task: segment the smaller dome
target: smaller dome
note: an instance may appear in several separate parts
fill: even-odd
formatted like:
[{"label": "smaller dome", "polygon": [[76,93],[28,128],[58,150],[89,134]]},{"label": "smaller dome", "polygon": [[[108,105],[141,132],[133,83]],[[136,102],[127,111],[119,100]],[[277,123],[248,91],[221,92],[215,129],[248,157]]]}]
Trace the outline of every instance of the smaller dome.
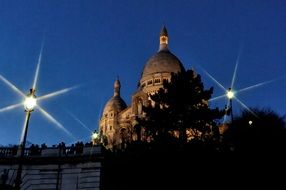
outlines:
[{"label": "smaller dome", "polygon": [[119,112],[125,109],[127,106],[124,100],[119,96],[114,96],[109,100],[108,100],[104,108],[103,115],[104,115],[109,112],[112,111]]},{"label": "smaller dome", "polygon": [[119,79],[116,79],[115,83],[114,84],[114,93],[113,97],[108,100],[105,106],[103,111],[103,115],[111,111],[118,112],[119,112],[125,109],[127,106],[123,99],[120,96],[120,91],[121,85]]}]

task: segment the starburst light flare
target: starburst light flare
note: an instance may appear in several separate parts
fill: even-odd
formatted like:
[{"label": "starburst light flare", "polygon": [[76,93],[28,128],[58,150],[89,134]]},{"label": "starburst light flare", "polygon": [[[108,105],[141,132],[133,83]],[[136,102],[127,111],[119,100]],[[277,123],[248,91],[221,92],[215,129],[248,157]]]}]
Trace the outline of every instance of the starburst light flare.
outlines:
[{"label": "starburst light flare", "polygon": [[[37,104],[38,101],[41,100],[47,99],[52,97],[66,93],[79,87],[79,85],[67,88],[41,96],[36,98],[35,93],[37,86],[39,75],[40,67],[42,59],[43,43],[42,44],[38,60],[34,78],[33,82],[32,87],[30,90],[30,94],[27,96],[13,84],[7,79],[2,75],[0,73],[0,80],[2,81],[10,88],[23,98],[24,98],[24,102],[18,103],[1,108],[0,109],[0,113],[1,113],[15,109],[24,105],[27,112],[32,112],[35,107],[36,106],[39,111],[50,121],[59,129],[66,133],[67,135],[73,139],[76,139],[65,127],[50,114]],[[27,122],[29,119],[26,117],[24,126],[22,130],[25,131],[25,127]],[[19,142],[22,142],[24,134],[22,132],[21,137],[21,141]]]},{"label": "starburst light flare", "polygon": [[63,131],[71,137],[71,138],[76,139],[65,127],[52,116],[50,114],[40,107],[38,107],[39,111],[45,116],[46,116],[46,118],[50,121],[55,124],[55,126],[62,130]]},{"label": "starburst light flare", "polygon": [[255,88],[271,83],[277,81],[277,79],[274,79],[267,81],[256,84],[239,90],[236,92],[242,92],[250,90],[254,88]]},{"label": "starburst light flare", "polygon": [[26,95],[14,85],[3,76],[0,74],[0,79],[13,90],[17,93],[23,97],[27,96]]},{"label": "starburst light flare", "polygon": [[[226,97],[230,96],[235,100],[244,108],[251,113],[256,116],[256,114],[247,106],[236,96],[235,97],[233,92],[224,91],[226,92],[224,93],[226,94],[222,95],[212,98],[209,100],[210,102],[216,100]],[[250,86],[236,91],[236,95],[237,94],[241,92],[247,91],[257,87],[259,87],[272,82],[276,81],[275,79],[273,80],[267,81]],[[219,82],[213,78],[210,77],[211,75],[206,74],[212,79],[214,79],[213,81],[217,84],[219,84],[220,88],[222,86]],[[227,104],[227,107],[229,107],[229,101]]]},{"label": "starburst light flare", "polygon": [[4,112],[17,108],[22,106],[24,104],[22,103],[16,103],[18,104],[14,104],[0,109],[0,113],[3,112]]},{"label": "starburst light flare", "polygon": [[32,89],[36,89],[37,81],[38,83],[39,71],[42,59],[42,55],[44,44],[44,39],[41,46],[41,48],[38,60],[36,69],[33,83],[32,88]]},{"label": "starburst light flare", "polygon": [[91,133],[93,131],[91,129],[86,126],[88,125],[86,125],[76,116],[72,113],[70,111],[66,110],[69,115],[83,127],[89,132]]},{"label": "starburst light flare", "polygon": [[255,111],[254,113],[251,109],[238,99],[236,97],[236,101],[240,103],[241,106],[245,108],[245,109],[256,117],[258,117],[256,113],[255,115]]},{"label": "starburst light flare", "polygon": [[[233,74],[231,82],[231,88],[230,86],[231,91],[228,90],[209,73],[203,68],[200,66],[201,68],[207,76],[225,92],[223,95],[220,95],[209,100],[210,102],[213,101],[223,98],[227,97],[229,99],[233,99],[237,101],[240,105],[255,116],[257,116],[250,108],[237,97],[237,94],[243,92],[271,83],[277,80],[278,79],[274,79],[249,86],[245,88],[233,91],[233,87],[236,79],[238,66],[240,57],[240,52],[237,58]],[[228,101],[226,106],[228,109],[230,105],[230,101]],[[224,123],[226,119],[226,115],[224,118]]]},{"label": "starburst light flare", "polygon": [[38,97],[38,100],[42,100],[56,96],[66,93],[79,87],[79,85],[77,85],[72,87],[71,87],[56,91],[42,96]]},{"label": "starburst light flare", "polygon": [[236,62],[234,72],[232,78],[231,84],[230,88],[233,89],[233,88],[235,81],[237,73],[237,70],[239,62],[240,57],[240,53],[239,52]]}]

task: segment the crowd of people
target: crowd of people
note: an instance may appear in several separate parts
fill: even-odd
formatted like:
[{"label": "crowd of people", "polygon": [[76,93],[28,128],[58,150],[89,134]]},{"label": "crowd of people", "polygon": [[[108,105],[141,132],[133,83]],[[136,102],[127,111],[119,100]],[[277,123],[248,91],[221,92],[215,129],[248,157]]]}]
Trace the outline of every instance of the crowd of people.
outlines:
[{"label": "crowd of people", "polygon": [[[30,145],[30,147],[26,148],[25,153],[25,155],[34,156],[39,156],[41,155],[43,150],[48,149],[56,149],[60,150],[61,153],[65,155],[71,155],[82,154],[83,152],[83,148],[85,147],[89,147],[93,146],[91,142],[84,143],[81,141],[79,141],[75,143],[67,146],[64,142],[62,142],[56,145],[51,145],[53,146],[49,147],[44,143],[40,145],[34,144]],[[20,148],[16,145],[12,145],[14,146],[6,147],[0,147],[0,157],[15,156],[17,155],[18,148]]]}]

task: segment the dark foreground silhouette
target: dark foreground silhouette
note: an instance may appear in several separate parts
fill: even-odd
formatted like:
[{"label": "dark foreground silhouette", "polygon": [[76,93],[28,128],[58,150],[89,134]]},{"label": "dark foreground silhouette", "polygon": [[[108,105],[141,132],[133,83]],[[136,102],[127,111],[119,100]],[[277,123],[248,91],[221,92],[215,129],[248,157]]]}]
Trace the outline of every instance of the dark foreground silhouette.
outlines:
[{"label": "dark foreground silhouette", "polygon": [[285,171],[285,156],[280,152],[265,153],[261,152],[252,153],[250,152],[224,152],[214,151],[212,147],[208,147],[202,144],[189,144],[182,147],[173,147],[161,145],[156,147],[149,147],[138,143],[132,145],[133,147],[124,152],[107,153],[104,165],[102,182],[103,184],[103,189],[109,190],[110,189],[202,189],[207,187],[218,188],[233,188],[239,186],[246,188],[250,185],[256,185],[269,184],[273,187],[283,184],[284,178],[280,173]]}]

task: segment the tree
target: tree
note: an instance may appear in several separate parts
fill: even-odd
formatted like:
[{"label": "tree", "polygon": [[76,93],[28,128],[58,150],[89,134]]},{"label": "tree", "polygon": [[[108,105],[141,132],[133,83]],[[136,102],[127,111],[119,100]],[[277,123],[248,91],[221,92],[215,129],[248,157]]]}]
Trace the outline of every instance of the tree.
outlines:
[{"label": "tree", "polygon": [[216,119],[220,119],[224,115],[224,111],[221,111],[217,108],[212,110],[208,105],[208,100],[210,99],[213,92],[213,87],[205,91],[200,75],[197,75],[193,70],[189,70],[176,74],[172,73],[170,82],[164,80],[163,87],[155,94],[150,96],[151,100],[155,102],[155,106],[143,107],[143,110],[146,114],[146,119],[140,123],[145,127],[147,133],[156,137],[168,137],[170,133],[179,132],[180,139],[183,143],[187,142],[187,136],[186,131],[188,130],[192,132],[193,137],[202,139],[212,132],[212,129],[216,127]]},{"label": "tree", "polygon": [[237,151],[244,152],[280,152],[284,151],[286,144],[286,133],[285,116],[280,116],[271,109],[252,109],[255,115],[246,111],[243,111],[240,116],[234,119],[233,123],[229,128],[225,135],[225,139],[227,143],[232,144]]}]

